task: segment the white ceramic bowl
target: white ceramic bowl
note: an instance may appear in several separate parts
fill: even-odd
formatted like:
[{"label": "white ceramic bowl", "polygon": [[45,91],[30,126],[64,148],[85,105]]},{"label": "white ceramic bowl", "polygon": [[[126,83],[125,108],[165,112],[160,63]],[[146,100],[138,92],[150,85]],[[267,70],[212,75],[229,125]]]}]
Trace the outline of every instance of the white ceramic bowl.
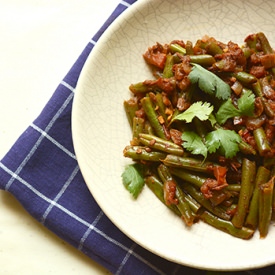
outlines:
[{"label": "white ceramic bowl", "polygon": [[260,1],[252,0],[243,1],[233,0],[222,1],[176,0],[139,0],[119,17],[108,29],[103,35],[88,58],[80,77],[76,92],[73,109],[73,138],[77,157],[82,172],[89,189],[101,208],[117,227],[143,247],[169,260],[185,265],[198,268],[216,270],[240,270],[260,267],[275,263],[275,253],[270,253],[274,249],[275,237],[275,229],[271,227],[268,236],[264,239],[260,239],[257,232],[252,239],[247,241],[236,238],[215,229],[201,222],[188,229],[183,225],[182,221],[165,208],[146,187],[136,201],[133,200],[122,184],[121,177],[124,167],[130,161],[123,157],[122,150],[131,140],[131,132],[124,112],[123,101],[131,96],[128,88],[130,84],[150,78],[151,75],[142,57],[142,53],[156,42],[167,43],[175,39],[190,40],[194,42],[206,34],[224,42],[232,41],[242,44],[245,37],[249,34],[261,31],[265,33],[274,48],[275,46],[275,9],[273,0]]}]

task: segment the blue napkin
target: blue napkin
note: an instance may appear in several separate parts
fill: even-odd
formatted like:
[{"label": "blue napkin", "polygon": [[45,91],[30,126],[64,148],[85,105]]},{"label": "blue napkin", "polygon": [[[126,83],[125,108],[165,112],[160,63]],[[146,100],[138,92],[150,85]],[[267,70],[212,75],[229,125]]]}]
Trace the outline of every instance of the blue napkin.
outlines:
[{"label": "blue napkin", "polygon": [[[82,68],[89,54],[100,37],[113,20],[132,4],[136,0],[125,0],[120,2],[118,6],[105,23],[87,45],[71,69],[60,83],[41,113],[19,138],[0,163],[0,188],[13,194],[29,213],[46,227],[60,237],[109,270],[114,274],[137,275],[144,274],[148,275],[159,274],[205,274],[206,271],[198,270],[176,264],[168,261],[147,251],[128,238],[112,224],[99,207],[87,188],[80,171],[73,147],[71,129],[71,114],[75,88]],[[249,274],[260,274],[260,272],[272,272],[272,266],[258,271],[249,272]]]}]

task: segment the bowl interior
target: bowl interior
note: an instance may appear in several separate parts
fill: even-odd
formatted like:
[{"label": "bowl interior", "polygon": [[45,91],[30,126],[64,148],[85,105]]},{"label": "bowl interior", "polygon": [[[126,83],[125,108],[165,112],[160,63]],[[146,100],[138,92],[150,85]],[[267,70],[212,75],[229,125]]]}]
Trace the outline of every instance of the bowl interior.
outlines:
[{"label": "bowl interior", "polygon": [[261,31],[265,33],[272,45],[275,46],[274,27],[275,20],[272,0],[266,1],[257,1],[251,0],[241,1],[157,0],[139,0],[119,17],[102,36],[90,55],[81,74],[76,91],[74,102],[72,123],[74,144],[78,161],[87,185],[92,194],[107,216],[127,235],[142,246],[158,255],[175,262],[197,268],[217,270],[237,270],[261,267],[275,262],[275,255],[269,252],[273,247],[272,243],[275,239],[275,230],[271,228],[267,238],[261,240],[257,232],[250,241],[241,240],[214,229],[204,223],[200,222],[191,228],[186,228],[180,219],[174,215],[162,205],[146,187],[137,200],[133,200],[122,184],[121,175],[125,165],[131,161],[124,158],[122,152],[131,139],[131,132],[124,112],[123,101],[131,96],[128,89],[130,84],[151,78],[151,74],[142,57],[145,50],[157,42],[168,43],[175,39],[190,40],[194,42],[206,35],[212,36],[223,42],[233,41],[242,44],[245,37],[249,34]]}]

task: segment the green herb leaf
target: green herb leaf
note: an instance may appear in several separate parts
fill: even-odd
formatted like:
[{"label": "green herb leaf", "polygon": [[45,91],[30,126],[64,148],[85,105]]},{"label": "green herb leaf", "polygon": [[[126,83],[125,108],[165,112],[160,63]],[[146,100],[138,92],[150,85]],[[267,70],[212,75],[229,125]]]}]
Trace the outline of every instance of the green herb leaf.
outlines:
[{"label": "green herb leaf", "polygon": [[184,131],[181,137],[183,141],[183,142],[182,146],[193,154],[196,155],[198,155],[199,154],[204,156],[205,159],[207,156],[207,148],[203,142],[201,138],[197,133],[190,131]]},{"label": "green herb leaf", "polygon": [[218,129],[216,130],[211,132],[206,135],[206,146],[209,152],[209,153],[213,153],[217,151],[218,150],[227,158],[231,158],[235,156],[239,150],[239,146],[237,145],[241,142],[241,138],[235,131],[231,130],[222,129]]},{"label": "green herb leaf", "polygon": [[144,168],[141,164],[137,163],[136,163],[126,166],[124,172],[122,173],[122,177],[123,183],[125,187],[133,196],[136,199],[141,191],[144,185]]},{"label": "green herb leaf", "polygon": [[238,99],[238,108],[240,111],[240,115],[251,116],[254,114],[254,110],[255,104],[254,106],[255,100],[255,95],[250,91],[249,91],[245,93]]},{"label": "green herb leaf", "polygon": [[227,121],[226,120],[235,116],[252,116],[254,112],[254,108],[255,96],[252,92],[249,91],[239,98],[237,102],[238,108],[235,107],[232,102],[230,98],[222,104],[219,109],[216,115],[216,118],[219,124],[223,124]]},{"label": "green herb leaf", "polygon": [[214,107],[209,104],[211,103],[198,101],[198,102],[193,103],[189,108],[182,113],[178,115],[173,119],[176,120],[184,120],[188,123],[192,121],[194,117],[196,117],[202,121],[207,120],[212,112]]},{"label": "green herb leaf", "polygon": [[191,71],[188,76],[190,81],[194,84],[197,83],[200,89],[206,93],[213,95],[218,98],[223,100],[227,100],[230,96],[231,94],[231,90],[230,86],[217,76],[211,72],[201,66],[197,64],[192,64],[193,66]]}]

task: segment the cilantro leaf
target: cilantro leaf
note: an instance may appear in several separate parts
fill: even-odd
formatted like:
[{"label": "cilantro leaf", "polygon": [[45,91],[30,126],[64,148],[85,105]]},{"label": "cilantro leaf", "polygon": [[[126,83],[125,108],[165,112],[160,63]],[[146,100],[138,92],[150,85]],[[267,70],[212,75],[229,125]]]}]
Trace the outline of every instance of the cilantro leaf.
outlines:
[{"label": "cilantro leaf", "polygon": [[237,116],[252,116],[254,112],[254,108],[255,96],[251,91],[249,91],[239,98],[237,102],[238,108],[235,107],[232,102],[230,98],[222,104],[219,109],[216,115],[216,120],[217,118],[218,123],[223,124],[227,121],[226,120],[232,117]]},{"label": "cilantro leaf", "polygon": [[136,199],[141,191],[144,185],[144,178],[143,176],[144,172],[144,168],[141,164],[137,163],[136,163],[126,166],[124,172],[122,173],[122,177],[123,183],[125,187],[133,196]]},{"label": "cilantro leaf", "polygon": [[235,156],[239,150],[239,146],[237,145],[241,142],[241,138],[235,131],[231,130],[222,129],[218,129],[216,130],[211,132],[206,135],[206,143],[205,143],[209,153],[213,153],[217,151],[218,150],[227,158],[231,158]]},{"label": "cilantro leaf", "polygon": [[231,93],[231,87],[216,75],[208,70],[197,64],[192,64],[193,66],[191,71],[188,76],[189,80],[194,84],[197,83],[200,89],[203,91],[220,99],[226,100],[230,97]]},{"label": "cilantro leaf", "polygon": [[188,123],[192,121],[194,117],[196,117],[203,121],[208,119],[213,110],[213,106],[212,106],[209,104],[211,103],[198,101],[198,102],[193,103],[189,108],[182,113],[178,115],[173,119],[176,120],[184,120]]},{"label": "cilantro leaf", "polygon": [[250,116],[251,116],[254,114],[254,110],[255,104],[254,106],[255,99],[255,95],[250,91],[249,91],[245,93],[238,99],[238,108],[240,111],[241,115]]},{"label": "cilantro leaf", "polygon": [[200,154],[204,156],[205,159],[207,156],[207,148],[203,142],[201,138],[197,133],[190,131],[186,131],[184,132],[183,132],[181,137],[183,141],[183,142],[182,146],[193,154],[196,155]]}]

